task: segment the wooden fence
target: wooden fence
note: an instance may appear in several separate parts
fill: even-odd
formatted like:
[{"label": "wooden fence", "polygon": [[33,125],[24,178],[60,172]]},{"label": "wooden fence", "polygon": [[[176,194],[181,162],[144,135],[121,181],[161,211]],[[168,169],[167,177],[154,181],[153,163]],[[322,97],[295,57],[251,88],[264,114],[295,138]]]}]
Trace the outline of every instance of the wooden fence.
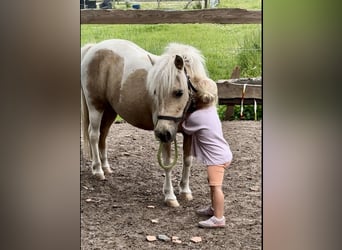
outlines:
[{"label": "wooden fence", "polygon": [[243,104],[244,105],[253,105],[257,104],[258,105],[262,104],[262,80],[261,76],[256,78],[244,78],[224,80],[219,80],[216,82],[218,87],[219,105],[226,105],[227,107],[224,119],[227,120],[232,120],[234,115],[234,106]]},{"label": "wooden fence", "polygon": [[[111,9],[107,10],[95,9],[96,10],[88,9],[81,10],[81,24],[140,24],[181,23],[208,23],[231,24],[261,24],[262,17],[260,11],[240,9],[238,8],[219,8],[217,9],[168,11],[162,10],[121,10]],[[262,78],[239,78],[239,72],[233,72],[231,78],[237,78],[239,79],[219,80],[217,82],[220,105],[227,105],[226,119],[230,118],[234,109],[234,105],[240,105],[242,100],[244,104],[262,104]]]},{"label": "wooden fence", "polygon": [[81,10],[81,24],[140,24],[181,23],[208,23],[231,24],[261,24],[261,11],[241,9],[237,8],[226,9],[213,9],[191,10],[174,10],[170,11],[160,10],[121,10],[111,9],[107,10],[97,9],[87,9]]}]

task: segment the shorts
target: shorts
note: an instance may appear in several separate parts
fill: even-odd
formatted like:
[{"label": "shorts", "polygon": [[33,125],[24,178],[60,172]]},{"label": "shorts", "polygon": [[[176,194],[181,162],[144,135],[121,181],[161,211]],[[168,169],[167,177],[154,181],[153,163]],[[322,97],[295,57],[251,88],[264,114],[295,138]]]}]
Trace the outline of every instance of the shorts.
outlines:
[{"label": "shorts", "polygon": [[208,180],[209,186],[221,186],[223,182],[224,172],[224,171],[230,164],[230,162],[227,163],[219,165],[209,165],[207,166]]}]

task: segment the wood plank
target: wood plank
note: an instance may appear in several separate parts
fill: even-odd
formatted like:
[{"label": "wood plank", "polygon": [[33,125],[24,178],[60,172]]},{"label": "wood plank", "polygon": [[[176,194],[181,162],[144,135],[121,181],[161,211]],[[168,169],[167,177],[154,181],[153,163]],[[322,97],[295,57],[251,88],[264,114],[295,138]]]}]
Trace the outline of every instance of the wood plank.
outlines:
[{"label": "wood plank", "polygon": [[[223,98],[219,98],[219,105],[241,105],[241,98],[229,98],[225,99]],[[246,100],[245,98],[243,104],[246,105],[254,105],[254,100],[256,101],[258,105],[260,105],[262,104],[262,100],[261,99],[247,98]]]},{"label": "wood plank", "polygon": [[[231,103],[228,103],[228,105],[226,105],[226,109],[223,120],[234,120],[234,110],[235,105]],[[236,79],[240,78],[240,68],[239,66],[235,66],[231,74],[230,79]],[[222,99],[220,100],[219,98],[219,104],[222,105]]]},{"label": "wood plank", "polygon": [[219,99],[232,99],[237,98],[241,99],[242,97],[242,93],[245,83],[246,85],[244,97],[246,99],[257,99],[261,100],[262,98],[262,92],[261,77],[257,78],[243,78],[237,79],[221,80],[217,81],[217,83]]},{"label": "wood plank", "polygon": [[218,9],[190,10],[172,10],[168,11],[162,10],[119,10],[113,9],[107,10],[97,9],[93,10],[89,9],[81,9],[81,18],[80,23],[83,24],[149,24],[172,23],[209,23],[232,24],[261,24],[261,10],[248,10],[236,8],[222,8]]}]

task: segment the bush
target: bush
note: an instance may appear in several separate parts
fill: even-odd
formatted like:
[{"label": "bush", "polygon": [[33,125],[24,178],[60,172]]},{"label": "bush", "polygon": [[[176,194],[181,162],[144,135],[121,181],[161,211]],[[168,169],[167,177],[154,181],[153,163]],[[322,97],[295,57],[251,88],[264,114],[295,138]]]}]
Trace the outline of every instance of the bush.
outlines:
[{"label": "bush", "polygon": [[[240,117],[241,108],[240,110],[241,105],[235,105],[234,108],[234,115],[233,119],[236,120],[254,120],[255,118],[254,109],[254,105],[244,105],[243,114],[243,115],[244,116]],[[217,111],[221,121],[225,120],[225,114],[227,106],[225,105],[220,105],[217,107]],[[262,120],[262,107],[261,105],[257,105],[257,120]]]},{"label": "bush", "polygon": [[[240,70],[241,77],[256,77],[261,76],[261,71],[262,67],[261,62],[261,33],[258,31],[253,31],[251,34],[245,35],[242,43],[239,47],[239,52],[237,56],[237,62],[240,67],[241,71]],[[234,110],[234,120],[254,120],[255,116],[254,111],[254,105],[244,105],[243,115],[244,116],[240,117],[241,107],[240,105],[235,105]],[[262,106],[258,104],[257,109],[257,120],[262,120]],[[218,108],[219,115],[222,121],[225,114],[226,108],[225,106]]]},{"label": "bush", "polygon": [[250,34],[246,35],[243,40],[243,42],[239,49],[240,51],[238,55],[237,56],[238,65],[240,66],[241,70],[241,77],[256,77],[261,75],[261,67],[262,69],[261,60],[261,37],[260,32],[255,32],[255,31]]}]

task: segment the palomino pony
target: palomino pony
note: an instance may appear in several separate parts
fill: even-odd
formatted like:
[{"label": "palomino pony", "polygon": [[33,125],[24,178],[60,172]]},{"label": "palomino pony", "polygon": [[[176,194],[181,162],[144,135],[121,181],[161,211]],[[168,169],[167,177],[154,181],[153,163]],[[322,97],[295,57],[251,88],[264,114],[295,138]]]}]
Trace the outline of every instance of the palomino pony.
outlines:
[{"label": "palomino pony", "polygon": [[[92,173],[101,180],[105,179],[105,174],[112,173],[107,157],[107,151],[106,138],[111,125],[118,114],[133,126],[146,130],[154,130],[155,137],[161,141],[164,164],[170,164],[171,146],[177,132],[181,132],[179,124],[189,105],[191,90],[189,84],[193,81],[208,77],[202,54],[195,48],[187,45],[172,43],[167,47],[161,56],[151,54],[130,41],[117,39],[103,41],[97,44],[88,44],[81,48],[81,81],[82,115],[84,146],[89,145],[92,159]],[[183,133],[183,162],[182,177],[180,183],[180,196],[186,200],[192,200],[192,195],[189,186],[189,177],[192,160],[190,155],[191,147],[191,137]],[[172,168],[165,169],[165,178],[163,188],[166,205],[176,208],[179,204],[173,190],[171,174]]]}]

